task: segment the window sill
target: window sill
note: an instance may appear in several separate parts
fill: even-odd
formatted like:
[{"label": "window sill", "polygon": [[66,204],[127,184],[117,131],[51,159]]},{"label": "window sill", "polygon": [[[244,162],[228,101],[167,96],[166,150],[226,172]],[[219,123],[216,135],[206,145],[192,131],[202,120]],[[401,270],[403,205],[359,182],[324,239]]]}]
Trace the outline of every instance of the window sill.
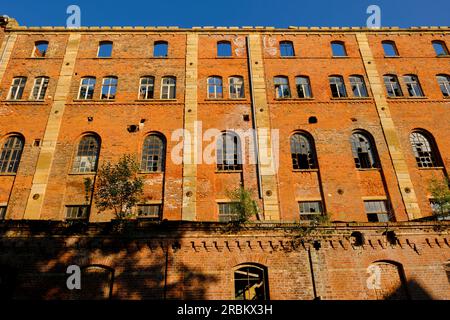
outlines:
[{"label": "window sill", "polygon": [[0,173],[0,176],[15,176],[18,174],[16,173]]},{"label": "window sill", "polygon": [[242,170],[217,170],[214,172],[220,174],[224,173],[222,174],[233,173],[241,173],[244,171]]},{"label": "window sill", "polygon": [[94,176],[98,173],[96,172],[79,172],[81,173],[75,172],[72,172],[68,173],[68,175],[73,176],[78,176],[87,175]]},{"label": "window sill", "polygon": [[74,99],[73,102],[80,103],[113,103],[117,101],[114,99]]},{"label": "window sill", "polygon": [[450,58],[450,55],[437,55],[436,58]]},{"label": "window sill", "polygon": [[334,100],[339,100],[337,101],[344,100],[349,100],[353,101],[358,100],[372,100],[372,97],[332,97],[329,99]]},{"label": "window sill", "polygon": [[179,101],[176,99],[136,99],[135,102],[145,103],[160,102],[174,102]]},{"label": "window sill", "polygon": [[2,100],[0,101],[6,103],[21,104],[46,104],[46,101],[44,100],[13,100],[7,99],[6,100]]},{"label": "window sill", "polygon": [[299,173],[306,172],[304,173],[311,172],[319,172],[319,169],[292,169],[292,172],[301,172]]},{"label": "window sill", "polygon": [[419,170],[427,171],[438,170],[444,170],[444,167],[440,166],[438,167],[418,167]]},{"label": "window sill", "polygon": [[314,98],[276,98],[273,100],[278,101],[312,101],[316,99]]},{"label": "window sill", "polygon": [[382,170],[379,168],[357,168],[357,171],[364,172],[380,171]]},{"label": "window sill", "polygon": [[247,101],[247,99],[245,98],[206,98],[205,101],[210,102],[224,102],[241,101]]},{"label": "window sill", "polygon": [[408,97],[404,96],[400,97],[388,97],[390,96],[386,97],[389,99],[396,100],[428,100],[428,97]]},{"label": "window sill", "polygon": [[386,56],[385,54],[384,58],[387,59],[392,59],[390,58],[397,59],[402,57],[400,56]]},{"label": "window sill", "polygon": [[231,59],[234,57],[232,56],[216,56],[217,59]]},{"label": "window sill", "polygon": [[154,174],[163,174],[166,172],[162,171],[140,171],[137,173],[143,175]]},{"label": "window sill", "polygon": [[347,56],[332,56],[333,59],[348,59],[351,57]]}]

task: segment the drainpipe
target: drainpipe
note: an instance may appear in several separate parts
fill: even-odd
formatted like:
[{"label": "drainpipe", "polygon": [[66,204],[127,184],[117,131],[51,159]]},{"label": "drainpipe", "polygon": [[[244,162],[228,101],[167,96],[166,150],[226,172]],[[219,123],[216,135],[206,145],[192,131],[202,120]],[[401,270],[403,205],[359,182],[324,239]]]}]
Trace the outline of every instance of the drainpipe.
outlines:
[{"label": "drainpipe", "polygon": [[317,296],[317,294],[316,283],[315,278],[313,265],[311,251],[309,247],[307,250],[308,251],[308,255],[310,267],[311,277],[313,289],[314,300],[318,300],[321,298]]},{"label": "drainpipe", "polygon": [[251,99],[252,119],[252,126],[254,134],[255,148],[256,161],[257,161],[256,165],[256,169],[258,181],[258,190],[259,198],[262,199],[263,197],[262,183],[262,179],[260,169],[260,159],[258,134],[257,130],[256,121],[256,108],[255,103],[254,90],[252,74],[252,68],[251,53],[248,36],[246,36],[246,45],[248,61],[249,71],[249,82]]}]

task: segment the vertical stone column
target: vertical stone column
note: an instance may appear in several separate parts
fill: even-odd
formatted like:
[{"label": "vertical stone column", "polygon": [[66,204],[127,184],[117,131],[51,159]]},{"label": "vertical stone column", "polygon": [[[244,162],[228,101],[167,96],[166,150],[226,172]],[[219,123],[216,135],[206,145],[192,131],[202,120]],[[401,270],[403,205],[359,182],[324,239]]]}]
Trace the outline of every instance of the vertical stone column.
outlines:
[{"label": "vertical stone column", "polygon": [[13,33],[7,33],[4,39],[0,49],[0,83],[2,82],[3,78],[5,72],[10,59],[11,55],[13,49],[17,38],[17,34]]},{"label": "vertical stone column", "polygon": [[276,173],[276,166],[273,152],[269,109],[267,97],[261,35],[259,34],[252,34],[248,36],[249,46],[249,63],[251,67],[251,73],[253,88],[253,99],[255,114],[255,123],[258,136],[258,160],[260,164],[259,171],[261,178],[261,186],[262,190],[264,214],[265,220],[273,221],[280,220],[280,214],[278,196],[278,191]]},{"label": "vertical stone column", "polygon": [[197,148],[198,134],[196,126],[197,116],[197,108],[198,104],[197,89],[198,76],[197,72],[198,64],[198,34],[194,33],[187,34],[186,59],[186,72],[185,95],[184,122],[184,129],[189,133],[185,138],[183,148],[183,197],[182,220],[196,221],[196,200],[197,178]]},{"label": "vertical stone column", "polygon": [[42,207],[45,197],[48,182],[51,170],[58,138],[67,98],[69,93],[77,55],[80,43],[81,33],[70,33],[67,46],[56,88],[53,104],[50,113],[45,131],[41,149],[38,159],[35,173],[33,179],[31,190],[27,203],[25,211],[24,219],[39,219],[41,215]]},{"label": "vertical stone column", "polygon": [[[382,129],[387,143],[390,155],[396,176],[400,190],[406,209],[408,216],[410,220],[416,219],[421,217],[421,213],[408,169],[403,152],[401,148],[399,137],[395,125],[391,116],[389,105],[387,101],[383,82],[377,68],[376,63],[369,45],[368,39],[366,33],[357,33],[356,36],[366,71],[370,86],[371,86]],[[409,190],[408,194],[405,190]]]}]

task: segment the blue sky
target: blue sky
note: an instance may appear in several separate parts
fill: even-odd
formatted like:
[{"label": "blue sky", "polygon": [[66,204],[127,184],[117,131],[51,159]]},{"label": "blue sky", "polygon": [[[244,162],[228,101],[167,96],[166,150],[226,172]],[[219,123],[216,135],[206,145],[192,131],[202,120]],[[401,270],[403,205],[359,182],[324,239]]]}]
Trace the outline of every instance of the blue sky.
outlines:
[{"label": "blue sky", "polygon": [[5,14],[17,19],[21,25],[32,26],[64,26],[67,18],[66,9],[68,5],[75,4],[81,7],[82,15],[82,26],[122,26],[126,25],[135,26],[178,26],[182,27],[203,26],[266,26],[285,27],[290,25],[301,26],[364,26],[367,18],[366,9],[370,4],[378,4],[382,10],[382,26],[398,26],[402,27],[431,25],[450,26],[450,0],[444,0],[294,0],[228,0],[224,1],[204,0],[127,0],[123,1],[111,0],[1,0],[0,5],[0,14]]}]

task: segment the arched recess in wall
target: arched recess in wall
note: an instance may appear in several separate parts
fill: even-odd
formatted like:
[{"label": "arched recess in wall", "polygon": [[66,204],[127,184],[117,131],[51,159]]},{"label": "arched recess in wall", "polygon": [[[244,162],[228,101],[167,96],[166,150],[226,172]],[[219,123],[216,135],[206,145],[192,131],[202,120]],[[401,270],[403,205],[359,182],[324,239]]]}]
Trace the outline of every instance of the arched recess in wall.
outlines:
[{"label": "arched recess in wall", "polygon": [[93,265],[88,265],[81,268],[81,290],[73,290],[73,294],[72,298],[78,300],[107,300],[112,298],[113,289],[114,281],[114,269],[108,266],[96,264],[91,264]]},{"label": "arched recess in wall", "polygon": [[368,275],[366,283],[369,295],[369,299],[374,300],[411,300],[408,284],[402,264],[398,262],[389,260],[380,260],[372,263],[367,269],[367,273]]},{"label": "arched recess in wall", "polygon": [[267,267],[260,264],[252,263],[244,263],[234,267],[233,270],[234,292],[234,300],[269,300],[269,289],[268,272]]}]

